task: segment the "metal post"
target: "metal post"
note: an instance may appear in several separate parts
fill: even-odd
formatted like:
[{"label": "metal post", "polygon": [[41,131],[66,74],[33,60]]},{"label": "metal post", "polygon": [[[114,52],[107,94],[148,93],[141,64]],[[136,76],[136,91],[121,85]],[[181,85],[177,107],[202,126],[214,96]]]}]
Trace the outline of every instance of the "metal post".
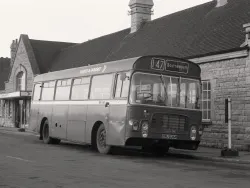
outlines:
[{"label": "metal post", "polygon": [[231,99],[232,98],[228,97],[228,149],[231,149]]}]

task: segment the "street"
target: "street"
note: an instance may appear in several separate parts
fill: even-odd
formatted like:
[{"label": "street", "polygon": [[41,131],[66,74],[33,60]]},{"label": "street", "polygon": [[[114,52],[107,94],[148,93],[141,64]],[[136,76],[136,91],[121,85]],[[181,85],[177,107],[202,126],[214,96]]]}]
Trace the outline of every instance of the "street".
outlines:
[{"label": "street", "polygon": [[225,166],[210,162],[205,162],[171,156],[167,156],[163,158],[157,158],[148,154],[144,154],[137,151],[118,149],[114,155],[101,155],[91,150],[89,146],[82,146],[73,144],[65,143],[58,145],[46,145],[39,141],[37,137],[30,135],[22,136],[24,135],[0,133],[0,187],[17,188],[36,188],[43,187],[71,188],[86,187],[95,188],[99,187],[118,188],[145,188],[149,187],[180,188],[240,188],[249,187],[250,181],[250,170],[245,168]]}]

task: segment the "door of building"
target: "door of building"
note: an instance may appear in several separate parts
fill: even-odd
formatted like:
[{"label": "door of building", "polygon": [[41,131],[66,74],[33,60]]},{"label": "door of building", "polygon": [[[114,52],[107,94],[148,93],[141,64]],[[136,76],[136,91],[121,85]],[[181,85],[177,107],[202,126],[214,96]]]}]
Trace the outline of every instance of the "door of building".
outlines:
[{"label": "door of building", "polygon": [[24,127],[23,126],[25,123],[25,101],[23,100],[16,100],[15,103],[15,126],[18,128]]}]

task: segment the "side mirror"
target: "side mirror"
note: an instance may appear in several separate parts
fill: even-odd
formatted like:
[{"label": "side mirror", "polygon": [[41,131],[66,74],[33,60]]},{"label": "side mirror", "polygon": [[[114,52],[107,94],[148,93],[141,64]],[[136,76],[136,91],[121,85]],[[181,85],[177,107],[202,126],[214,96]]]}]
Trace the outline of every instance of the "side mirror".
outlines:
[{"label": "side mirror", "polygon": [[123,81],[125,80],[127,76],[126,77],[126,73],[122,72],[121,74],[120,72],[120,80]]}]

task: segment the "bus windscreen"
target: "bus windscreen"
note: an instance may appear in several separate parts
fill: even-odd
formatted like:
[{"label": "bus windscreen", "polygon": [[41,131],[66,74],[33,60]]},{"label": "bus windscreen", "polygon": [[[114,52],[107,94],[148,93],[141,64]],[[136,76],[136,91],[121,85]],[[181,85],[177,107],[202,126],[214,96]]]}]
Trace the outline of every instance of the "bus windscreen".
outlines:
[{"label": "bus windscreen", "polygon": [[200,81],[198,80],[186,78],[170,76],[167,76],[159,74],[154,74],[142,73],[138,72],[133,75],[131,84],[130,95],[130,104],[140,104],[157,105],[162,106],[192,109],[200,109]]}]

